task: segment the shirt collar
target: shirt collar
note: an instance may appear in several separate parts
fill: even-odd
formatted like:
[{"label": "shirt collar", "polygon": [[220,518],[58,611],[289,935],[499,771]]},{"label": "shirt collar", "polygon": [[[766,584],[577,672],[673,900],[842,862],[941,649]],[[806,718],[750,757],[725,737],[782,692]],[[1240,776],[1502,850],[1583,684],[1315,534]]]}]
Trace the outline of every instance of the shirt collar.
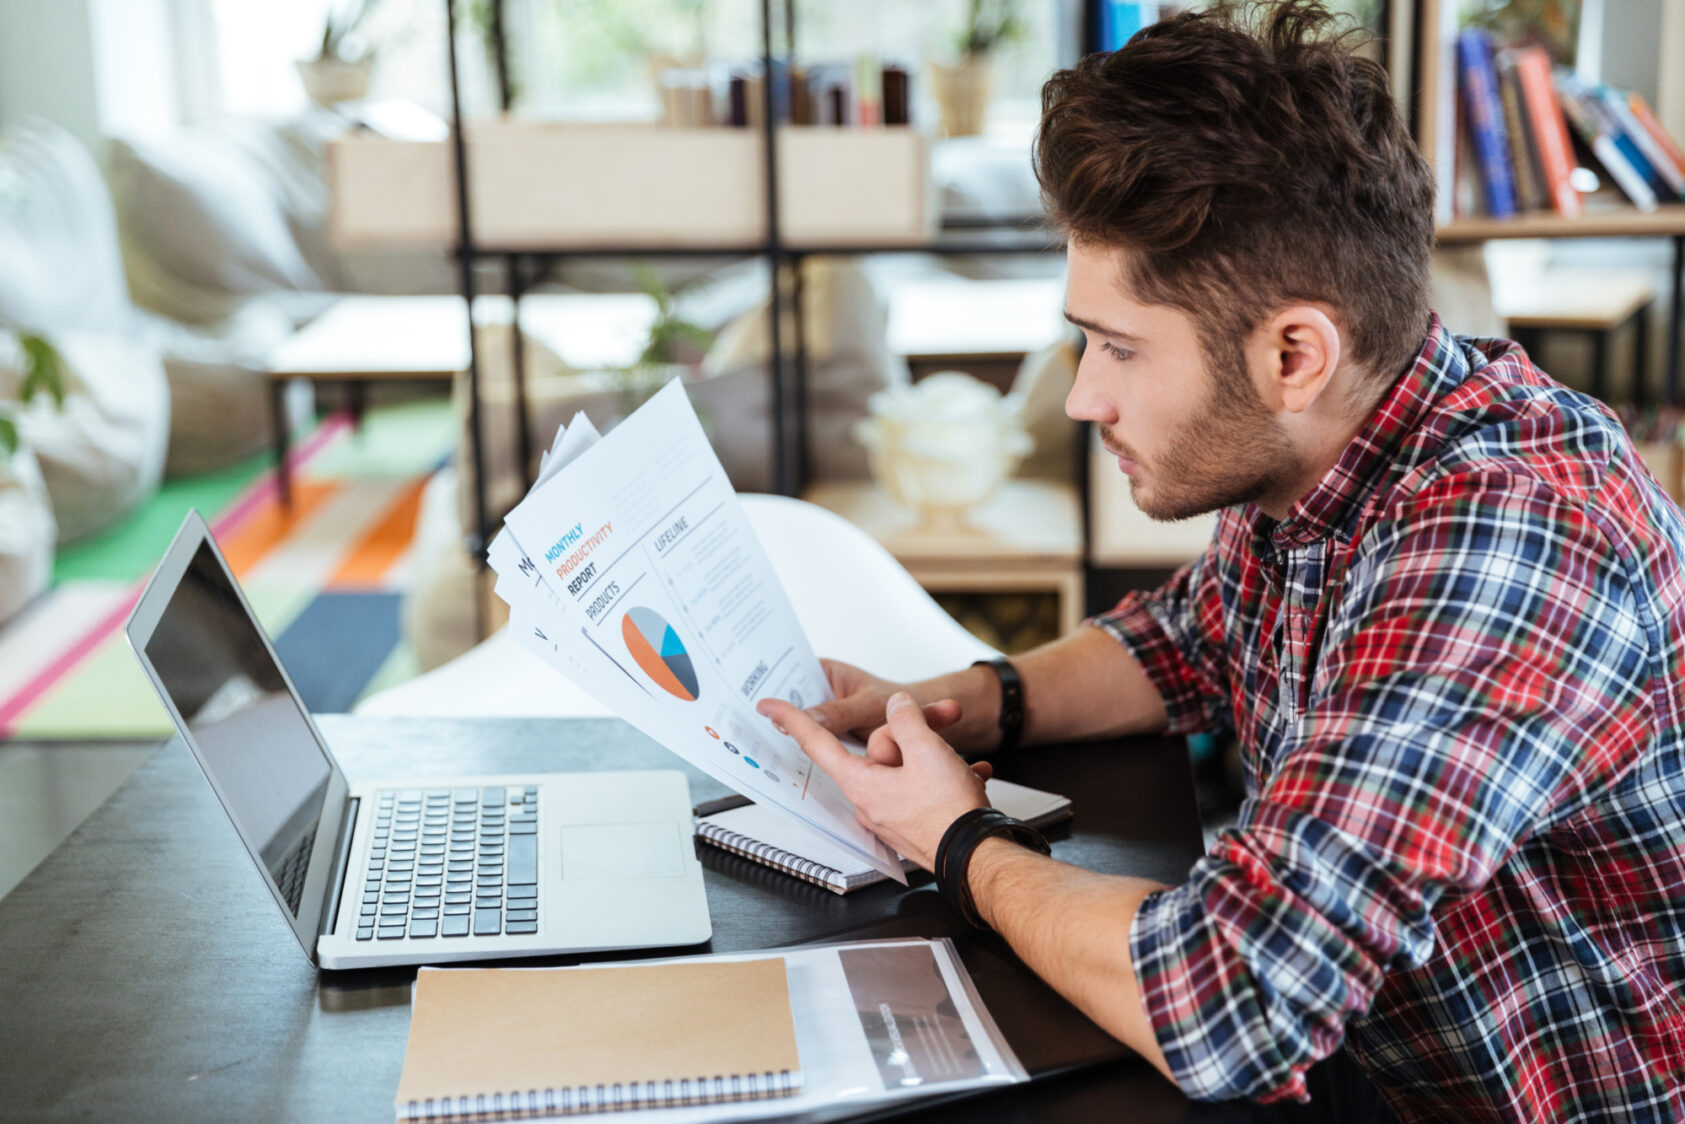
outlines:
[{"label": "shirt collar", "polygon": [[1444,328],[1436,313],[1431,315],[1428,333],[1419,351],[1386,394],[1361,432],[1352,440],[1334,466],[1310,493],[1301,498],[1278,524],[1251,504],[1255,546],[1263,556],[1331,537],[1343,539],[1387,469],[1395,465],[1409,438],[1422,427],[1438,400],[1468,377],[1470,365],[1455,337]]}]

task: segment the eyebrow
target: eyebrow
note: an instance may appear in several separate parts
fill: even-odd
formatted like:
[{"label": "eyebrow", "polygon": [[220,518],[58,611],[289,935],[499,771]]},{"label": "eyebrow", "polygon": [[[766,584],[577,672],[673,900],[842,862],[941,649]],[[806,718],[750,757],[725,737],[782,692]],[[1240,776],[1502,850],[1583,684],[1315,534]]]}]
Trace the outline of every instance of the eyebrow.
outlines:
[{"label": "eyebrow", "polygon": [[1073,315],[1067,310],[1063,310],[1063,316],[1069,322],[1077,326],[1111,338],[1136,343],[1144,342],[1142,337],[1126,331],[1083,319]]}]

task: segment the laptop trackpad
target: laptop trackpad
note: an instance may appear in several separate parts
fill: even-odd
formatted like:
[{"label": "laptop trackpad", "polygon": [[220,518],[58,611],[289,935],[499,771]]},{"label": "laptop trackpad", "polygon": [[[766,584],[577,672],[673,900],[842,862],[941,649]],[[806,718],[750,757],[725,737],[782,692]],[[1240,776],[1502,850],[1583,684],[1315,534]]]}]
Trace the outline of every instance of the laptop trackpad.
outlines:
[{"label": "laptop trackpad", "polygon": [[562,830],[562,874],[564,879],[578,880],[676,877],[684,873],[677,830],[672,821],[645,823],[582,825],[565,826]]}]

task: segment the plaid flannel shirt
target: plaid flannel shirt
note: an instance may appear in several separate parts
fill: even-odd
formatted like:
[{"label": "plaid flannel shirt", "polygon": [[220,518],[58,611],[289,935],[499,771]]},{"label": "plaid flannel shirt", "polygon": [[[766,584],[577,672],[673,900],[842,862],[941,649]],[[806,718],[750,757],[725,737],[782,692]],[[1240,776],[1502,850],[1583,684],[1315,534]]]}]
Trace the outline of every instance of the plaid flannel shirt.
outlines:
[{"label": "plaid flannel shirt", "polygon": [[1601,405],[1543,376],[1514,343],[1454,338],[1434,319],[1421,351],[1329,474],[1277,524],[1249,504],[1222,512],[1211,548],[1156,592],[1132,595],[1093,622],[1131,649],[1163,696],[1173,733],[1233,728],[1240,744],[1247,794],[1236,827],[1222,833],[1182,885],[1148,897],[1128,934],[1145,1006],[1177,1083],[1196,1098],[1305,1099],[1303,1069],[1344,1042],[1402,1118],[1425,1121],[1685,1120],[1685,573],[1685,519],[1643,467],[1622,427]]}]

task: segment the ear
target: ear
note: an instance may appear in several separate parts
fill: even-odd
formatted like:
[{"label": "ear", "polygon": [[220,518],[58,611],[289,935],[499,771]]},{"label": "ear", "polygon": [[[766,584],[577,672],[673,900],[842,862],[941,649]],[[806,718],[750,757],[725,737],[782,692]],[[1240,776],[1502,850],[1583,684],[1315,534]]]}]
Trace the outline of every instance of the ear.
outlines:
[{"label": "ear", "polygon": [[1300,414],[1310,408],[1329,386],[1342,358],[1342,339],[1328,308],[1305,304],[1282,308],[1260,328],[1251,345],[1255,371],[1261,371],[1261,392],[1266,405],[1277,411]]}]

